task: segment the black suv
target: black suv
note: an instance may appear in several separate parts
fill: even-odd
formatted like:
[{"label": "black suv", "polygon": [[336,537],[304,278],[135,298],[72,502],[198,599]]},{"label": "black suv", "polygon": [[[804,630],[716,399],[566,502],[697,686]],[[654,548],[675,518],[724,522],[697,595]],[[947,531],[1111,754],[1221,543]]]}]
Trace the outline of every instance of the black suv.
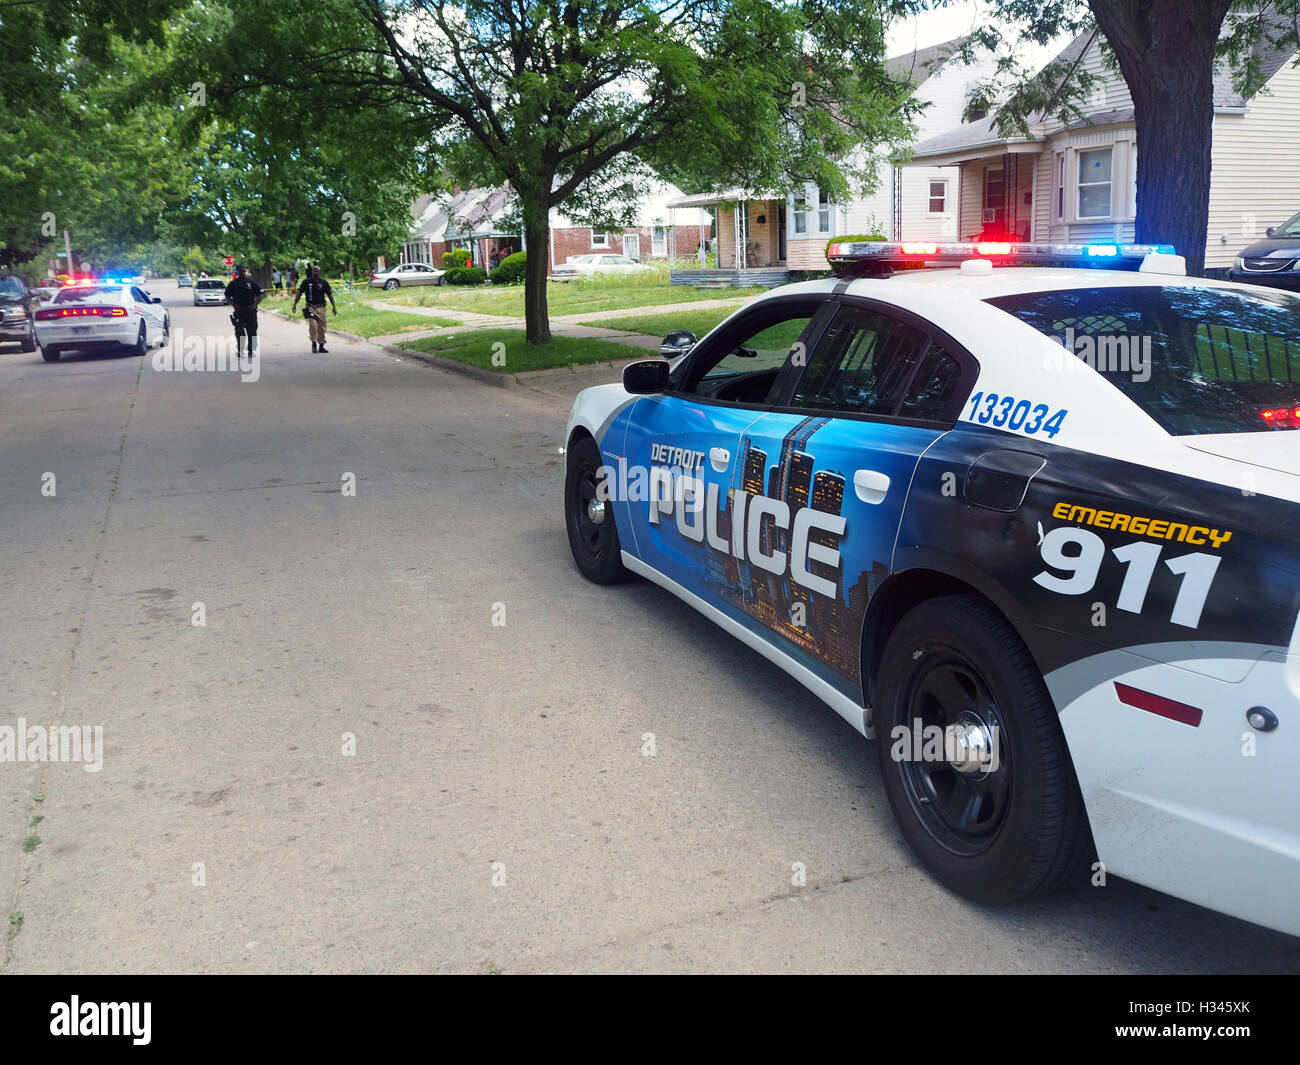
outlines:
[{"label": "black suv", "polygon": [[20,343],[22,352],[32,352],[37,350],[33,324],[34,313],[32,292],[24,279],[17,274],[0,274],[0,343],[11,342]]}]

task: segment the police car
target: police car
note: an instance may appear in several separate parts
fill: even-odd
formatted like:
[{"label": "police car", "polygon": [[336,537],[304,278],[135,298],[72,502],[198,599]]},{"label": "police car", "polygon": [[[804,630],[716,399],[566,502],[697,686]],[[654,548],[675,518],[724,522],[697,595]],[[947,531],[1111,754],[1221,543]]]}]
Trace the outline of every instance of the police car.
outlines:
[{"label": "police car", "polygon": [[58,291],[47,305],[35,313],[35,333],[45,361],[57,361],[64,350],[95,350],[125,348],[142,355],[151,347],[166,344],[170,330],[170,316],[161,306],[161,298],[151,296],[138,286],[116,282],[94,281],[70,285]]},{"label": "police car", "polygon": [[1280,290],[1186,277],[1183,260],[1165,245],[857,244],[832,247],[830,259],[858,277],[786,285],[746,305],[678,358],[629,364],[621,381],[579,394],[567,426],[566,526],[578,570],[599,584],[638,574],[671,591],[801,682],[875,744],[889,800],[908,843],[937,880],[975,901],[1010,902],[1063,885],[1122,877],[1263,925],[1300,935],[1300,433],[1300,296]]}]

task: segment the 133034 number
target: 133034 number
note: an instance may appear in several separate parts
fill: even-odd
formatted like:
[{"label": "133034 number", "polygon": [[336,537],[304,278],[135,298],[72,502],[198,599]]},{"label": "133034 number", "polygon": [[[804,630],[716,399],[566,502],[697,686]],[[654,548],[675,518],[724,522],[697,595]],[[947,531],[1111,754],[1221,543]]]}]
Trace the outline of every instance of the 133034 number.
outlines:
[{"label": "133034 number", "polygon": [[1053,413],[1047,404],[1035,404],[1028,400],[991,393],[977,392],[971,398],[966,420],[1033,435],[1041,432],[1053,439],[1061,429],[1068,413],[1067,409],[1058,409]]}]

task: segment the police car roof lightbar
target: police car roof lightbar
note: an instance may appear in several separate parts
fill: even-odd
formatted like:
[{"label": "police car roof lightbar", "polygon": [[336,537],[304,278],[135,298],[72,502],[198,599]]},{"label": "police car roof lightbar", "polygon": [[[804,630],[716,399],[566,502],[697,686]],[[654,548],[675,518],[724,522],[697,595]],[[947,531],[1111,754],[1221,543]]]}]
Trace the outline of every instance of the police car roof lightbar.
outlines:
[{"label": "police car roof lightbar", "polygon": [[1035,243],[979,241],[974,242],[851,242],[832,244],[827,249],[827,260],[847,268],[844,273],[874,273],[888,275],[894,267],[954,264],[973,259],[984,259],[998,264],[1013,265],[1099,266],[1134,269],[1140,267],[1149,255],[1174,256],[1173,245],[1100,242],[1096,243]]}]

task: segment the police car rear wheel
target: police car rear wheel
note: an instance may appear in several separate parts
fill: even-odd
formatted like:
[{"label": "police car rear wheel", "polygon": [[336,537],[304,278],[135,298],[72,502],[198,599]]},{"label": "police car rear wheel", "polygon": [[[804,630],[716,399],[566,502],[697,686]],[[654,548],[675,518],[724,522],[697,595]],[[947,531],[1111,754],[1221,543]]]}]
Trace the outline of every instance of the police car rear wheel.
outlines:
[{"label": "police car rear wheel", "polygon": [[593,440],[588,437],[577,441],[568,449],[565,492],[566,526],[574,559],[584,577],[598,584],[613,583],[627,578],[628,573],[621,561],[619,538],[609,501],[601,490],[604,479],[600,472],[603,464],[599,449]]},{"label": "police car rear wheel", "polygon": [[1083,873],[1092,856],[1092,842],[1078,785],[1050,695],[1026,647],[1004,618],[982,597],[966,595],[929,600],[908,613],[893,633],[882,656],[875,711],[877,752],[889,801],[908,844],[934,876],[952,891],[981,902],[1007,903],[1053,889]]},{"label": "police car rear wheel", "polygon": [[44,361],[51,362],[58,362],[62,351],[59,347],[46,345],[41,347],[42,356]]},{"label": "police car rear wheel", "polygon": [[139,330],[135,344],[131,349],[131,354],[141,356],[146,355],[148,348],[147,333],[145,325],[142,321],[140,325]]}]

